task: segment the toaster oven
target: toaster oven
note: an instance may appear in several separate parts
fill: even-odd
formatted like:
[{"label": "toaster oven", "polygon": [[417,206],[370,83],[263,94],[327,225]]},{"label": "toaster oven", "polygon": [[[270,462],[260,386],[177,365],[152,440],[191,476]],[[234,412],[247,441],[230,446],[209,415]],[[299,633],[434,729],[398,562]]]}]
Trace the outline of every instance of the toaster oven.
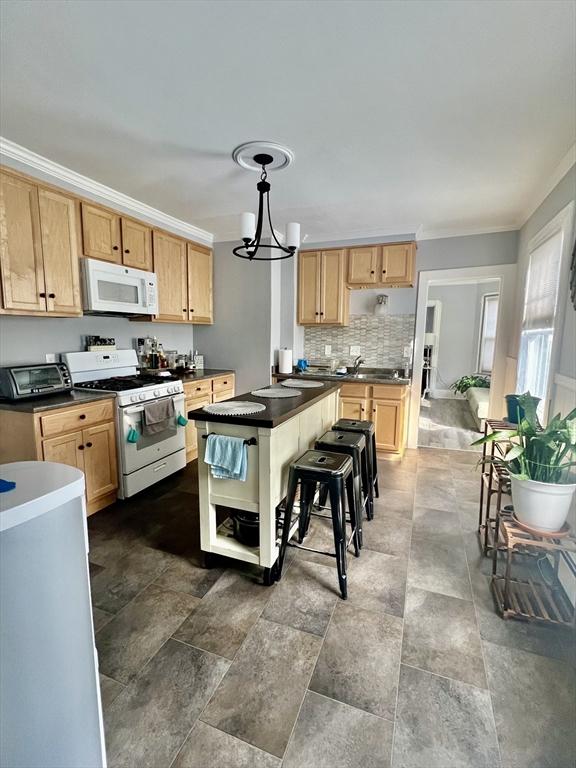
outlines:
[{"label": "toaster oven", "polygon": [[18,365],[18,364],[0,367],[0,397],[11,400],[43,396],[54,393],[70,392],[73,386],[69,370],[65,363],[42,363],[37,365],[26,364]]}]

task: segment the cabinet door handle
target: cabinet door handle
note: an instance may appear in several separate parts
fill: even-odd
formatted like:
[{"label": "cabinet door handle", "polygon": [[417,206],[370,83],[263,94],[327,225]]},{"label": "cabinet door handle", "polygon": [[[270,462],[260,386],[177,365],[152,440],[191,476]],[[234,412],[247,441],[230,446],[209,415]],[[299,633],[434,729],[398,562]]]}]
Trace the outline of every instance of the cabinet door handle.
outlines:
[{"label": "cabinet door handle", "polygon": [[125,249],[124,252],[124,253],[129,254],[130,252],[130,250],[129,249]]},{"label": "cabinet door handle", "polygon": [[116,251],[119,250],[119,246],[115,245],[112,248],[112,250]]},{"label": "cabinet door handle", "polygon": [[86,445],[86,447],[91,448],[93,444],[91,443],[93,442],[87,442]]},{"label": "cabinet door handle", "polygon": [[[320,313],[319,312],[315,312],[315,315],[318,316],[319,316]],[[44,294],[40,294],[41,296]]]},{"label": "cabinet door handle", "polygon": [[186,313],[187,309],[186,311],[186,308],[183,308],[182,312],[185,313]]},{"label": "cabinet door handle", "polygon": [[190,312],[194,312],[194,309],[192,308],[189,309]]},{"label": "cabinet door handle", "polygon": [[46,294],[45,292],[41,292],[40,294],[39,292],[39,297],[42,298],[46,298]]},{"label": "cabinet door handle", "polygon": [[79,418],[80,420],[84,420],[86,419],[86,415],[85,414],[81,414],[80,416],[79,414]]},{"label": "cabinet door handle", "polygon": [[373,270],[371,270],[370,274],[373,275],[375,274],[375,271]]},{"label": "cabinet door handle", "polygon": [[48,296],[48,298],[53,299],[57,298],[55,297],[57,296],[53,293],[49,293]]},{"label": "cabinet door handle", "polygon": [[79,445],[78,448],[80,450],[84,450],[84,445]]},{"label": "cabinet door handle", "polygon": [[386,274],[386,270],[382,270],[382,274]]}]

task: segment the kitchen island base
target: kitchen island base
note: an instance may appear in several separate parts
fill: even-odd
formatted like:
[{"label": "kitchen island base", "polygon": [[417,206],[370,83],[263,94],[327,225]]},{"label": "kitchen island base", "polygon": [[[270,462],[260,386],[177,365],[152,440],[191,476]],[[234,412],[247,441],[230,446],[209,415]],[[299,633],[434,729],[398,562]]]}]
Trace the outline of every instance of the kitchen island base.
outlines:
[{"label": "kitchen island base", "polygon": [[[277,529],[276,508],[285,496],[290,465],[302,453],[313,446],[316,439],[331,427],[338,417],[338,386],[326,386],[322,391],[306,392],[290,401],[274,401],[264,413],[246,417],[216,416],[200,410],[187,414],[197,423],[199,456],[198,465],[201,549],[209,555],[219,555],[260,566],[265,569],[265,582],[273,582],[273,570],[279,554],[279,539]],[[209,464],[205,464],[206,438],[209,434],[216,434],[241,437],[248,441],[248,468],[246,481],[213,478]],[[236,539],[227,520],[217,525],[216,506],[259,514],[259,546],[249,546]],[[243,394],[237,399],[262,401]]]}]

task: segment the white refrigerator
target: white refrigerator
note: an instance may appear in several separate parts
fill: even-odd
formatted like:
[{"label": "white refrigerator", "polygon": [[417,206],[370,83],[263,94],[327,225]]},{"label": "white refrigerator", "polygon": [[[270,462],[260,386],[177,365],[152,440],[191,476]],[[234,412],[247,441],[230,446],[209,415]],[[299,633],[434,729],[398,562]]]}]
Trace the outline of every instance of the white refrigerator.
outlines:
[{"label": "white refrigerator", "polygon": [[0,466],[0,480],[17,483],[13,489],[0,493],[0,765],[7,768],[100,768],[106,765],[98,673],[91,608],[83,473],[74,467],[47,462],[20,462]]}]

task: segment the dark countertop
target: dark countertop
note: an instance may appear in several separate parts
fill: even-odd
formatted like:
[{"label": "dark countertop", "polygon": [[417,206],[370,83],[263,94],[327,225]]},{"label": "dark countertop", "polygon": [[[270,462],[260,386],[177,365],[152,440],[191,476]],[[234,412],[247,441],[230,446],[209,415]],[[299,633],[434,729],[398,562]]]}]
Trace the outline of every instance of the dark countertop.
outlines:
[{"label": "dark countertop", "polygon": [[114,398],[114,393],[110,392],[92,392],[80,390],[74,390],[70,393],[57,394],[36,398],[32,398],[18,401],[0,400],[0,409],[26,413],[35,413],[43,411],[52,410],[64,407],[81,405],[98,400]]},{"label": "dark countertop", "polygon": [[225,369],[220,370],[218,369],[213,369],[206,368],[193,371],[188,371],[181,374],[174,371],[174,375],[178,376],[182,381],[184,383],[191,381],[197,381],[224,375],[233,375],[236,371]]},{"label": "dark countertop", "polygon": [[394,379],[387,377],[380,377],[376,374],[365,374],[360,378],[352,375],[320,374],[302,374],[298,373],[288,374],[281,374],[273,374],[279,381],[284,380],[289,378],[307,380],[332,381],[337,381],[349,383],[366,384],[399,385],[409,385],[412,383],[410,378],[405,378],[401,377]]},{"label": "dark countertop", "polygon": [[302,394],[296,397],[281,399],[270,399],[260,398],[247,393],[226,400],[227,404],[234,401],[247,401],[260,403],[266,405],[266,410],[257,413],[243,416],[218,415],[207,412],[202,408],[188,412],[188,418],[195,421],[206,421],[214,423],[226,423],[245,426],[269,428],[274,428],[291,418],[340,388],[340,383],[327,383],[323,388],[311,388],[301,390]]}]

